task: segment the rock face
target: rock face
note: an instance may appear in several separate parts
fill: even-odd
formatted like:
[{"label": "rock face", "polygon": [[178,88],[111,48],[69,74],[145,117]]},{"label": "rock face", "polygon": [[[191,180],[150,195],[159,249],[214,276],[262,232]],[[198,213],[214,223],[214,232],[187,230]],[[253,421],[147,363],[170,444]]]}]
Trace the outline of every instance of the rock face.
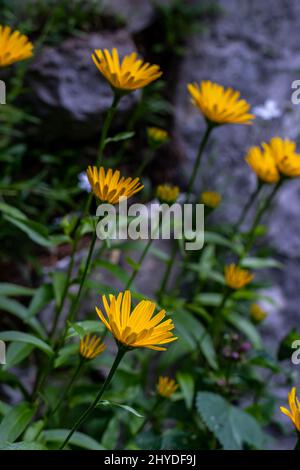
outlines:
[{"label": "rock face", "polygon": [[[116,47],[122,56],[135,50],[135,46],[128,32],[123,29],[113,33],[91,34],[80,37],[70,38],[57,47],[47,47],[43,49],[34,62],[27,77],[31,91],[30,99],[35,108],[36,114],[42,118],[46,118],[47,127],[44,131],[44,136],[48,135],[47,128],[51,129],[51,138],[70,138],[80,140],[87,139],[96,135],[99,131],[103,115],[111,103],[112,93],[108,84],[92,62],[91,55],[94,49],[103,48],[111,49]],[[119,110],[125,112],[132,108],[136,100],[136,92],[122,99]]]}]

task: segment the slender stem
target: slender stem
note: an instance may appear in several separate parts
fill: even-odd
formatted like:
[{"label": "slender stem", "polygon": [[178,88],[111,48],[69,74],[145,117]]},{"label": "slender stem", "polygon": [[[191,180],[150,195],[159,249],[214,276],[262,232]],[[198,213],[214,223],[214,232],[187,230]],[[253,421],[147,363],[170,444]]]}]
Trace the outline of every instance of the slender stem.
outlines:
[{"label": "slender stem", "polygon": [[271,203],[274,197],[281,186],[284,180],[280,179],[278,183],[275,185],[273,189],[269,195],[263,202],[261,206],[258,210],[255,217],[251,228],[249,233],[248,240],[245,247],[244,254],[248,253],[253,243],[254,238],[256,229],[264,213]]},{"label": "slender stem", "polygon": [[135,278],[139,272],[141,268],[141,266],[144,260],[148,253],[156,234],[160,229],[162,220],[160,219],[156,227],[153,232],[153,233],[150,234],[150,237],[138,261],[138,264],[133,271],[126,285],[125,290],[128,290],[131,286]]},{"label": "slender stem", "polygon": [[176,258],[177,250],[177,241],[176,243],[174,239],[170,256],[167,262],[167,266],[162,279],[160,288],[158,294],[158,298],[159,302],[161,302],[162,296],[167,287],[168,281]]},{"label": "slender stem", "polygon": [[69,394],[71,390],[73,385],[77,378],[80,372],[85,361],[84,357],[80,357],[80,361],[75,369],[73,374],[70,380],[61,397],[58,401],[57,403],[51,412],[51,415],[54,416],[63,403]]},{"label": "slender stem", "polygon": [[85,281],[89,270],[92,259],[93,254],[95,245],[97,238],[97,234],[95,229],[89,249],[88,255],[85,264],[83,272],[81,277],[80,282],[79,288],[76,296],[71,305],[70,310],[67,316],[65,328],[61,339],[59,342],[59,346],[64,342],[69,326],[69,322],[73,322],[79,303],[84,286]]},{"label": "slender stem", "polygon": [[294,450],[300,450],[300,432],[297,432],[297,440]]},{"label": "slender stem", "polygon": [[263,182],[260,180],[258,180],[257,186],[254,192],[250,194],[250,196],[238,220],[234,226],[233,229],[233,234],[234,234],[239,231],[239,229],[243,223],[251,207],[260,193],[263,186]]},{"label": "slender stem", "polygon": [[148,149],[148,150],[136,172],[136,176],[138,176],[140,177],[143,173],[146,167],[150,164],[154,157],[154,152],[152,149]]},{"label": "slender stem", "polygon": [[93,402],[89,406],[79,418],[74,425],[63,443],[60,448],[61,451],[67,444],[73,435],[90,414],[96,407],[102,396],[104,392],[110,383],[116,370],[117,370],[118,366],[127,350],[120,346],[117,353],[116,357],[113,363],[109,373],[105,381]]},{"label": "slender stem", "polygon": [[66,277],[65,284],[60,304],[57,306],[55,314],[51,332],[50,336],[52,340],[54,339],[58,323],[59,318],[65,302],[65,300],[67,296],[71,278],[72,272],[74,267],[75,257],[76,252],[79,239],[79,237],[76,237],[72,245],[72,250],[69,264]]},{"label": "slender stem", "polygon": [[204,149],[206,145],[209,138],[211,132],[214,127],[211,123],[207,123],[206,129],[199,146],[197,155],[193,169],[190,178],[188,185],[185,201],[185,203],[188,203],[190,198],[191,193],[192,193],[196,177],[198,172],[202,157]]},{"label": "slender stem", "polygon": [[103,152],[106,145],[107,134],[110,127],[118,105],[122,95],[118,94],[119,93],[114,92],[114,95],[111,107],[109,108],[104,121],[101,133],[100,141],[98,149],[98,153],[96,162],[96,166],[101,166],[103,158]]},{"label": "slender stem", "polygon": [[153,240],[154,239],[150,238],[147,243],[144,249],[138,262],[138,264],[134,269],[125,287],[125,290],[128,290],[131,286],[136,276],[139,272],[142,264],[152,244]]},{"label": "slender stem", "polygon": [[213,321],[211,325],[211,329],[213,338],[216,345],[217,345],[219,341],[219,337],[224,323],[224,319],[223,318],[222,313],[227,301],[230,296],[232,292],[233,291],[226,286],[220,303],[216,308],[213,314]]},{"label": "slender stem", "polygon": [[162,401],[162,397],[160,395],[156,395],[156,399],[153,406],[152,406],[151,410],[148,411],[146,416],[145,417],[145,418],[141,424],[135,432],[133,437],[138,435],[144,428],[145,426],[148,422],[150,418],[154,416],[154,413]]}]

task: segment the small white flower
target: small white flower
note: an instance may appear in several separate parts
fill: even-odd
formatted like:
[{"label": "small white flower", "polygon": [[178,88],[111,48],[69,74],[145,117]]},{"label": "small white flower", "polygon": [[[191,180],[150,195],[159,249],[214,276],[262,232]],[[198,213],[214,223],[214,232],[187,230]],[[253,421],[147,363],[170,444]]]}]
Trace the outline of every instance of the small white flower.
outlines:
[{"label": "small white flower", "polygon": [[78,186],[84,191],[89,192],[91,191],[91,187],[89,182],[88,179],[86,172],[81,172],[78,176]]},{"label": "small white flower", "polygon": [[267,99],[263,105],[254,107],[253,109],[253,113],[258,117],[259,117],[264,120],[270,120],[279,117],[282,113],[276,102],[277,101],[275,101],[271,99]]}]

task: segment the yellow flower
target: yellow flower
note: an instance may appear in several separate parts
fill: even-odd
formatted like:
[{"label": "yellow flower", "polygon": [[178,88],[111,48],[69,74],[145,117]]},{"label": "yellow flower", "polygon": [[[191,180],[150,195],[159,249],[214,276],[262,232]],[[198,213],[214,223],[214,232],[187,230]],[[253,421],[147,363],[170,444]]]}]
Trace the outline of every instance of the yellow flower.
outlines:
[{"label": "yellow flower", "polygon": [[173,394],[178,388],[178,384],[176,383],[174,379],[169,379],[171,378],[167,377],[160,376],[159,379],[158,383],[156,387],[159,395],[166,398],[170,398]]},{"label": "yellow flower", "polygon": [[255,303],[250,306],[250,314],[251,318],[254,323],[259,323],[263,321],[267,316],[268,314],[257,304]]},{"label": "yellow flower", "polygon": [[171,185],[165,184],[163,185],[159,185],[156,190],[156,195],[160,202],[169,203],[174,203],[177,199],[179,195],[180,191],[178,186],[173,186]]},{"label": "yellow flower", "polygon": [[0,25],[0,67],[7,66],[19,61],[30,58],[33,53],[33,45],[29,40],[27,36],[23,35],[18,31],[14,31],[8,26],[4,26]]},{"label": "yellow flower", "polygon": [[147,130],[147,134],[149,142],[155,144],[155,145],[159,145],[167,141],[169,137],[168,132],[162,129],[155,127],[148,127]]},{"label": "yellow flower", "polygon": [[281,412],[290,418],[290,419],[294,425],[297,431],[300,432],[300,403],[296,395],[296,389],[294,386],[289,393],[288,395],[288,399],[290,410],[290,411],[284,407],[280,407]]},{"label": "yellow flower", "polygon": [[95,50],[92,56],[93,61],[100,72],[106,78],[113,88],[127,92],[142,88],[160,77],[162,74],[158,65],[151,65],[137,58],[137,54],[134,52],[129,55],[126,55],[120,64],[117,48],[113,48],[111,54],[107,49],[101,50]]},{"label": "yellow flower", "polygon": [[80,342],[80,355],[86,359],[92,359],[101,354],[106,348],[105,344],[102,342],[100,338],[95,335],[89,336],[91,335],[86,335]]},{"label": "yellow flower", "polygon": [[300,155],[296,153],[296,143],[288,139],[283,139],[279,137],[273,137],[267,145],[272,153],[277,166],[279,170],[284,176],[291,177],[296,177],[300,176]]},{"label": "yellow flower", "polygon": [[233,289],[239,289],[245,286],[249,283],[251,282],[254,277],[248,270],[243,269],[232,263],[232,264],[226,266],[225,269],[225,281],[227,286]]},{"label": "yellow flower", "polygon": [[106,314],[105,316],[100,309],[96,307],[96,311],[99,317],[106,327],[112,334],[117,342],[129,348],[147,348],[160,351],[166,350],[166,348],[161,346],[177,339],[170,330],[174,330],[174,325],[171,319],[161,322],[165,317],[166,313],[163,309],[153,316],[156,307],[155,303],[148,300],[143,300],[139,302],[135,308],[131,311],[131,294],[128,290],[123,293],[119,293],[117,297],[110,295],[108,301],[105,295],[102,296],[103,304]]},{"label": "yellow flower", "polygon": [[216,192],[210,191],[206,191],[201,193],[201,202],[207,206],[211,208],[215,208],[220,204],[221,200],[222,199],[220,194]]},{"label": "yellow flower", "polygon": [[257,146],[251,147],[248,152],[245,158],[246,161],[251,168],[256,174],[259,179],[263,182],[268,183],[277,183],[280,178],[280,174],[277,168],[273,152],[271,147],[268,144],[264,143],[262,145],[263,149]]},{"label": "yellow flower", "polygon": [[144,186],[140,184],[140,181],[138,177],[134,179],[130,178],[120,177],[120,171],[109,169],[106,173],[103,167],[98,168],[89,166],[87,172],[88,179],[94,194],[100,201],[112,204],[117,204],[122,196],[128,198],[140,191]]},{"label": "yellow flower", "polygon": [[255,117],[254,115],[249,113],[250,105],[246,100],[240,98],[240,93],[230,88],[225,89],[224,87],[216,83],[209,81],[203,81],[199,83],[188,84],[188,90],[192,98],[192,102],[202,113],[209,122],[216,124],[251,124],[251,122]]}]

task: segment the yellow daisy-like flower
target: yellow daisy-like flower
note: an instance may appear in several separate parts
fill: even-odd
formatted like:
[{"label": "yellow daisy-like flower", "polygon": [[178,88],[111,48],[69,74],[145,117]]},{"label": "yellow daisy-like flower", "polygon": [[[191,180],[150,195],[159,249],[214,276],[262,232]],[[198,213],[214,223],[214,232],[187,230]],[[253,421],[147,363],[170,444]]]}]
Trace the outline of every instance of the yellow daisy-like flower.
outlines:
[{"label": "yellow daisy-like flower", "polygon": [[218,207],[221,202],[221,196],[219,193],[211,191],[206,191],[201,193],[201,202],[207,206],[213,209],[217,207]]},{"label": "yellow daisy-like flower", "polygon": [[79,349],[80,355],[86,359],[92,359],[96,357],[102,353],[106,348],[105,344],[102,342],[100,338],[95,335],[86,335],[80,342],[80,347]]},{"label": "yellow daisy-like flower", "polygon": [[300,177],[300,155],[296,151],[296,143],[288,139],[283,139],[279,137],[275,137],[270,140],[269,144],[265,144],[272,153],[273,157],[278,168],[281,174],[288,177]]},{"label": "yellow daisy-like flower", "polygon": [[232,264],[226,266],[224,271],[225,273],[225,279],[226,285],[232,289],[236,290],[241,288],[245,286],[251,282],[254,277],[253,273],[252,275],[248,270],[243,269],[236,265],[232,263]]},{"label": "yellow daisy-like flower", "polygon": [[240,98],[240,93],[230,88],[225,89],[224,87],[216,83],[209,81],[203,81],[199,83],[188,84],[188,90],[192,98],[192,102],[202,113],[209,122],[216,124],[251,124],[255,116],[249,113],[250,107],[249,103],[245,100]]},{"label": "yellow daisy-like flower", "polygon": [[156,195],[160,202],[165,203],[171,204],[174,203],[177,199],[179,195],[180,191],[178,186],[174,186],[166,184],[162,185],[159,185],[156,190]]},{"label": "yellow daisy-like flower", "polygon": [[290,410],[289,410],[284,407],[280,407],[281,412],[290,418],[290,419],[294,425],[297,431],[300,432],[300,403],[296,395],[296,389],[294,386],[289,393],[288,395],[288,399]]},{"label": "yellow daisy-like flower", "polygon": [[260,147],[256,146],[250,148],[245,158],[246,161],[251,168],[256,174],[261,181],[265,183],[277,183],[280,178],[280,174],[278,170],[272,149],[270,145],[263,143],[262,146],[262,150]]},{"label": "yellow daisy-like flower", "polygon": [[169,136],[168,132],[160,128],[154,127],[148,127],[147,130],[147,135],[148,139],[151,144],[160,145],[167,141],[169,137]]},{"label": "yellow daisy-like flower", "polygon": [[155,303],[148,300],[143,300],[139,302],[135,308],[131,311],[131,294],[128,290],[123,293],[119,293],[117,297],[110,295],[108,301],[105,295],[102,296],[103,304],[106,314],[105,316],[97,306],[96,311],[99,317],[106,327],[112,334],[117,342],[128,348],[146,348],[161,351],[167,350],[162,346],[177,339],[172,332],[174,325],[170,318],[162,322],[166,314],[165,310],[161,310],[157,314],[153,316],[156,307]]},{"label": "yellow daisy-like flower", "polygon": [[144,63],[142,60],[137,58],[137,54],[134,52],[129,55],[126,55],[121,63],[120,62],[118,52],[116,48],[113,48],[111,54],[107,49],[101,50],[95,50],[92,56],[93,61],[98,69],[111,85],[113,88],[127,92],[142,88],[160,77],[162,74],[158,65],[152,65],[148,63]]},{"label": "yellow daisy-like flower", "polygon": [[250,306],[250,314],[251,318],[254,323],[259,323],[263,321],[268,315],[258,304],[255,303]]},{"label": "yellow daisy-like flower", "polygon": [[33,46],[28,37],[22,34],[18,30],[14,31],[8,26],[4,26],[0,25],[0,67],[4,67],[12,64],[16,62],[24,60],[30,58],[33,54]]},{"label": "yellow daisy-like flower", "polygon": [[156,387],[157,389],[157,393],[161,396],[169,399],[178,388],[178,384],[176,383],[174,379],[167,377],[160,376]]},{"label": "yellow daisy-like flower", "polygon": [[98,168],[89,166],[87,172],[87,176],[93,192],[98,199],[103,202],[107,202],[111,204],[117,204],[122,196],[128,198],[140,191],[144,186],[140,184],[140,181],[138,177],[134,179],[130,177],[126,178],[124,176],[120,177],[120,170],[113,171],[111,168],[106,173],[103,167]]}]

